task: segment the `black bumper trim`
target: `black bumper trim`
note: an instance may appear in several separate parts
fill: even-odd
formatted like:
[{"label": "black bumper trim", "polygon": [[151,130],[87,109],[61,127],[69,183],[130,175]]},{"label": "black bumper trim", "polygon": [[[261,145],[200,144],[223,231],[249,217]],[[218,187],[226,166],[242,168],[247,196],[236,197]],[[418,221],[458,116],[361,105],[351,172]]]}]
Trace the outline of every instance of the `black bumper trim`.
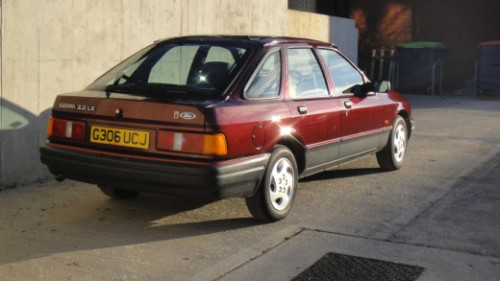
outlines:
[{"label": "black bumper trim", "polygon": [[197,196],[209,199],[219,199],[229,197],[247,197],[254,194],[263,176],[270,154],[263,154],[258,157],[245,158],[228,164],[201,165],[155,161],[133,160],[126,158],[115,158],[93,154],[74,151],[45,144],[40,148],[41,162],[47,165],[52,173],[58,177],[71,179],[88,183],[143,192],[159,193],[177,195]]}]

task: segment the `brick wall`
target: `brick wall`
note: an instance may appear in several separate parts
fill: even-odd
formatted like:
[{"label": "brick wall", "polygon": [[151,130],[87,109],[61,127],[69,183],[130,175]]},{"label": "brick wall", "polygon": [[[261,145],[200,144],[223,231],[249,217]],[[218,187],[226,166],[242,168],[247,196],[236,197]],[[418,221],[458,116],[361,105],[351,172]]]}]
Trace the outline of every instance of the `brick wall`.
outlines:
[{"label": "brick wall", "polygon": [[372,49],[389,48],[394,48],[397,43],[401,42],[424,41],[436,41],[448,45],[448,50],[444,72],[446,89],[451,90],[463,87],[465,82],[473,78],[477,47],[478,42],[500,39],[500,1],[494,0],[378,0],[351,0],[351,18],[355,19],[359,32],[359,52],[360,64],[367,63]]}]

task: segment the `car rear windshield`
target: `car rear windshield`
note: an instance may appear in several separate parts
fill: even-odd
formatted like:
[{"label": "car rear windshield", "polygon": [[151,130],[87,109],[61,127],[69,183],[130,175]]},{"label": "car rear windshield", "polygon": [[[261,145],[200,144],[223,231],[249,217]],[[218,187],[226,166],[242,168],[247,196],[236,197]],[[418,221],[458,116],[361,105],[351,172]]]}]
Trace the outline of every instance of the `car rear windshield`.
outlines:
[{"label": "car rear windshield", "polygon": [[145,48],[118,65],[93,82],[87,89],[105,91],[109,93],[116,92],[168,97],[179,95],[201,96],[221,94],[248,59],[251,52],[247,47],[238,46],[203,44],[169,44],[163,43]]}]

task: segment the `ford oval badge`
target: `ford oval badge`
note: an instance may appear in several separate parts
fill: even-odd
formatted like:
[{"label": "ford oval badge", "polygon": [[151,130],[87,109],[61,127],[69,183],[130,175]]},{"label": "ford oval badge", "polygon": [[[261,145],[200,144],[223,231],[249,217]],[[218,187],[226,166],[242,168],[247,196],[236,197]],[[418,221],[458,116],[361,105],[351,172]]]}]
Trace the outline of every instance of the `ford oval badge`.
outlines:
[{"label": "ford oval badge", "polygon": [[196,118],[196,114],[192,112],[182,112],[181,114],[180,112],[180,117],[183,119],[187,120],[191,120]]}]

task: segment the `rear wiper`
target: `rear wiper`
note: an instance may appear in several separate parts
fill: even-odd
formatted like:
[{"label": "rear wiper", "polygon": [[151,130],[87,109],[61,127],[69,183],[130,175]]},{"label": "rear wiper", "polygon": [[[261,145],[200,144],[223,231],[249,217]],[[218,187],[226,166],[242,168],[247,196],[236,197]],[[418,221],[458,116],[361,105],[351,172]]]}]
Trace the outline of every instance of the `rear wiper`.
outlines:
[{"label": "rear wiper", "polygon": [[155,92],[162,93],[181,94],[196,93],[200,93],[205,94],[215,89],[211,88],[205,88],[195,87],[188,85],[165,84],[148,84],[148,89],[150,89]]},{"label": "rear wiper", "polygon": [[139,81],[125,74],[124,74],[118,78],[113,84],[114,85],[118,85],[119,81],[122,79],[126,80],[129,83],[125,83],[123,84],[127,84],[143,85],[147,84],[142,81]]},{"label": "rear wiper", "polygon": [[209,94],[215,89],[211,88],[203,88],[190,86],[170,84],[151,83],[145,84],[127,84],[115,84],[117,83],[109,85],[105,88],[106,96],[108,99],[112,92],[124,93],[142,96],[157,97],[161,98],[162,97],[168,98],[173,96],[180,97],[185,96],[188,94]]},{"label": "rear wiper", "polygon": [[[147,84],[145,83],[137,80],[131,77],[124,73],[114,81],[114,83],[106,87],[106,96],[108,99],[112,91],[117,89],[126,90],[131,85],[144,86]],[[119,84],[119,83],[123,78],[126,82],[127,83]]]}]

